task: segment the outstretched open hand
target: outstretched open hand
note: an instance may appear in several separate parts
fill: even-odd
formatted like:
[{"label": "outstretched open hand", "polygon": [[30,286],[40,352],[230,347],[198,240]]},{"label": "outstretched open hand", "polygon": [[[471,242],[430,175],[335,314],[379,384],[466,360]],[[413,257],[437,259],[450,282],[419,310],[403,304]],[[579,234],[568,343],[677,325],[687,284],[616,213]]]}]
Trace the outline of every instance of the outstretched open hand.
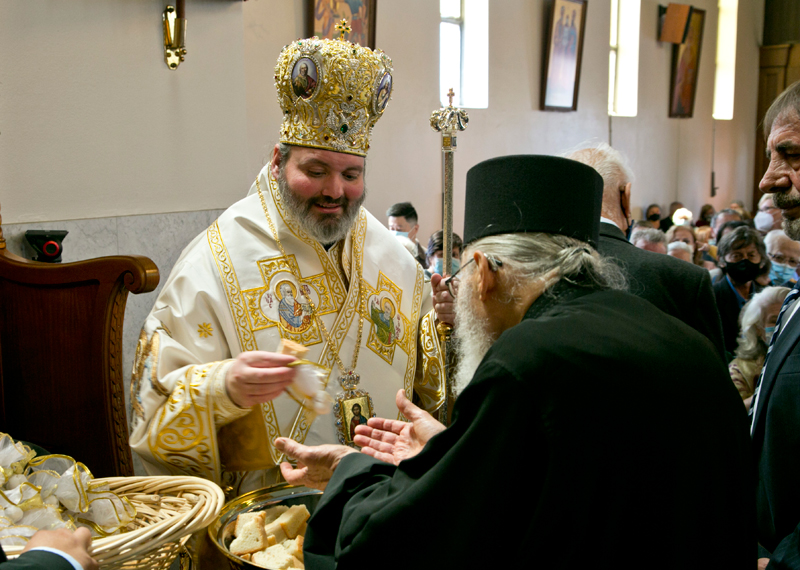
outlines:
[{"label": "outstretched open hand", "polygon": [[369,418],[367,425],[356,426],[354,443],[362,448],[361,452],[383,461],[397,465],[403,460],[415,456],[433,436],[444,430],[445,426],[436,420],[428,413],[413,404],[405,395],[404,390],[399,390],[396,399],[398,409],[410,422],[377,418]]},{"label": "outstretched open hand", "polygon": [[281,473],[288,483],[295,485],[302,485],[320,490],[324,490],[333,474],[341,458],[348,454],[356,451],[350,447],[339,445],[332,445],[306,446],[298,443],[288,438],[277,438],[274,446],[288,457],[297,460],[297,467],[293,467],[290,463],[284,462],[280,464]]}]

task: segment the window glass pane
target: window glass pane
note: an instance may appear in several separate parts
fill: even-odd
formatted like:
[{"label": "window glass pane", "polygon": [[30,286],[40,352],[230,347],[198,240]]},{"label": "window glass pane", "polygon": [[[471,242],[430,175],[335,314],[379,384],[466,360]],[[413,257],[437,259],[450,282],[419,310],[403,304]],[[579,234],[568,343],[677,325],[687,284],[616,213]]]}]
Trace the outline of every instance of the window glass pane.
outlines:
[{"label": "window glass pane", "polygon": [[440,13],[442,18],[453,18],[457,19],[461,18],[461,0],[440,0]]},{"label": "window glass pane", "polygon": [[453,104],[460,105],[461,89],[461,27],[455,24],[444,22],[440,24],[440,99],[443,105],[448,105],[447,93],[451,88],[457,93]]},{"label": "window glass pane", "polygon": [[463,43],[461,84],[463,93],[459,96],[461,105],[468,108],[488,108],[488,102],[488,21],[489,17],[488,0],[463,0],[464,18],[462,45]]},{"label": "window glass pane", "polygon": [[616,50],[611,49],[609,53],[609,82],[608,105],[608,110],[609,114],[615,114],[616,112]]},{"label": "window glass pane", "polygon": [[618,0],[610,0],[611,4],[610,33],[610,44],[612,47],[616,47],[618,43],[618,11],[619,7],[618,4]]}]

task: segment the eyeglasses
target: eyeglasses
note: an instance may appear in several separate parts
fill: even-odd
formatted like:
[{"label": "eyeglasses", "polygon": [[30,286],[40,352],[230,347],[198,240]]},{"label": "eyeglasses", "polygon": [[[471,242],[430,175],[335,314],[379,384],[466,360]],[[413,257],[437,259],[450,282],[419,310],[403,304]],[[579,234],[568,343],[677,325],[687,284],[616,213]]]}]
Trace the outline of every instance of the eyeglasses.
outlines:
[{"label": "eyeglasses", "polygon": [[[460,272],[472,262],[476,259],[472,257],[465,263],[451,276],[445,279],[444,283],[453,299],[456,299],[459,282],[457,277]],[[489,264],[490,271],[496,272],[499,268],[503,266],[503,262],[499,259],[490,254],[484,254]]]},{"label": "eyeglasses", "polygon": [[790,266],[791,267],[797,267],[799,262],[798,258],[794,257],[787,257],[781,253],[777,253],[773,254],[768,254],[769,258],[776,263]]}]

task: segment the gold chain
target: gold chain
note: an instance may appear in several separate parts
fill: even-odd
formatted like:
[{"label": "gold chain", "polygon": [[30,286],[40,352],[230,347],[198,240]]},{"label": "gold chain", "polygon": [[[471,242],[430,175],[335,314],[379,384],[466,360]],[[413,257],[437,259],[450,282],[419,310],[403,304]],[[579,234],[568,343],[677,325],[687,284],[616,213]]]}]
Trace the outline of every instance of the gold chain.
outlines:
[{"label": "gold chain", "polygon": [[[350,372],[354,372],[356,367],[361,343],[363,327],[363,316],[361,312],[363,305],[362,269],[358,261],[358,256],[355,250],[355,239],[353,239],[353,258],[356,265],[358,293],[358,306],[357,311],[359,319],[356,342]],[[279,238],[277,231],[269,214],[266,202],[260,186],[259,177],[256,177],[256,183],[262,207],[271,231],[291,273],[300,284],[302,278],[296,273],[294,268],[288,261],[288,256]],[[348,371],[339,355],[339,351],[321,318],[317,315],[317,311],[309,294],[306,299],[311,307],[312,314],[326,339],[342,375],[346,375]]]}]

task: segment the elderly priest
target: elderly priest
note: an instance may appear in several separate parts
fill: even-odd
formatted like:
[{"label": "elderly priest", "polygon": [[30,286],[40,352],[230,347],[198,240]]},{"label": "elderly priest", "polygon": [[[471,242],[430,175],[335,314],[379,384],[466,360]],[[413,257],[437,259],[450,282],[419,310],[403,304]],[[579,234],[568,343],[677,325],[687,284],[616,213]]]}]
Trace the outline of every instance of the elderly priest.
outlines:
[{"label": "elderly priest", "polygon": [[445,430],[398,393],[398,402],[412,424],[376,419],[356,429],[368,455],[342,446],[307,447],[282,437],[275,444],[298,462],[281,464],[286,480],[326,489],[309,525],[305,546],[307,568],[351,568],[376,565],[382,568],[670,568],[755,568],[754,502],[745,411],[712,344],[700,334],[641,299],[623,292],[623,279],[615,265],[596,254],[603,181],[591,167],[558,157],[510,156],[485,161],[470,170],[467,177],[464,262],[456,285],[456,332],[460,339],[460,378],[469,380],[455,403],[453,424]]}]

